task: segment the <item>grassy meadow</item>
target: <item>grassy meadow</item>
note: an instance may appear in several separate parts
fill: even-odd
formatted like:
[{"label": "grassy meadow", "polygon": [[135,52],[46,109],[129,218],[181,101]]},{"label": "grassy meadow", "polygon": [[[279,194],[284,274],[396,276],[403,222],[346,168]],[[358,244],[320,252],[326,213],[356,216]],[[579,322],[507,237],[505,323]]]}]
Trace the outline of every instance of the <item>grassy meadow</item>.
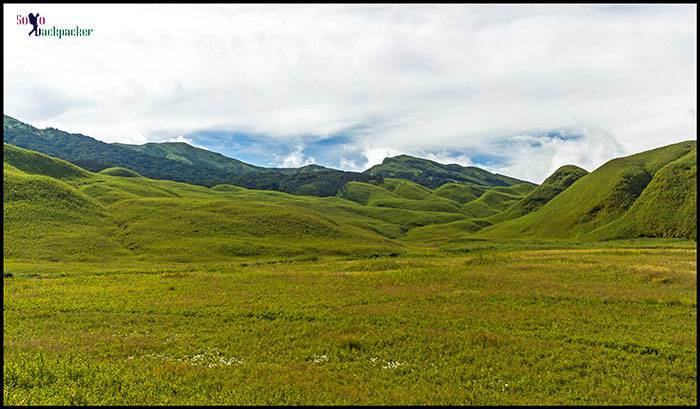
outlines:
[{"label": "grassy meadow", "polygon": [[467,246],[449,251],[426,250],[395,256],[244,259],[222,263],[96,264],[6,262],[4,284],[4,404],[573,404],[693,404],[697,403],[696,298],[696,243],[675,241],[520,247],[503,244]]},{"label": "grassy meadow", "polygon": [[[96,174],[53,157],[5,145],[4,160],[3,396],[5,405],[274,404],[446,404],[463,405],[584,404],[697,404],[696,243],[690,220],[696,220],[694,144],[678,145],[657,164],[637,155],[633,174],[619,161],[590,174],[569,168],[539,187],[527,184],[491,187],[452,183],[434,189],[388,175],[380,185],[352,181],[335,197],[315,197],[248,189],[226,184],[209,187],[145,178],[128,169],[110,168]],[[685,213],[660,219],[650,206],[662,201]],[[663,232],[667,238],[632,238],[639,233]],[[571,226],[578,236],[566,236],[560,226]],[[653,189],[639,190],[640,179]],[[579,202],[596,210],[570,205]]]}]

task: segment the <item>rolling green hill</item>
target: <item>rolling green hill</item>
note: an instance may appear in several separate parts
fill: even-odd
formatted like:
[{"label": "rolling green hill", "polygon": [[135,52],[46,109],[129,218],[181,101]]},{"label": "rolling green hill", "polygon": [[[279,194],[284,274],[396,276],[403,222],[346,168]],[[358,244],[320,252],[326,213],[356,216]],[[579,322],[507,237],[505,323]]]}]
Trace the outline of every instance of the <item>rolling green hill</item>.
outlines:
[{"label": "rolling green hill", "polygon": [[485,192],[486,188],[482,186],[479,186],[466,183],[462,183],[448,182],[435,190],[435,195],[446,198],[462,204],[473,200],[477,198]]},{"label": "rolling green hill", "polygon": [[505,192],[493,188],[488,190],[478,198],[472,201],[468,202],[463,206],[462,210],[467,216],[475,218],[485,218],[497,214],[506,209],[514,203],[520,200],[523,196]]},{"label": "rolling green hill", "polygon": [[431,212],[461,213],[461,203],[438,195],[433,191],[411,181],[393,178],[385,178],[383,183],[378,185],[356,182],[350,182],[339,192],[338,196],[365,205],[376,207],[404,209]]},{"label": "rolling green hill", "polygon": [[506,187],[502,186],[495,186],[492,190],[509,194],[513,195],[520,196],[526,195],[533,191],[537,188],[537,185],[527,182],[519,183],[511,185]]},{"label": "rolling green hill", "polygon": [[[4,144],[4,253],[6,257],[93,261],[118,257],[155,258],[172,261],[225,259],[231,257],[318,254],[358,254],[398,252],[406,245],[396,241],[410,228],[462,219],[463,215],[447,212],[366,206],[337,197],[296,196],[274,191],[254,190],[224,184],[209,188],[177,182],[143,178],[128,169],[115,168],[93,173],[61,160],[39,153]],[[385,191],[387,196],[405,200],[377,186],[355,183]]]},{"label": "rolling green hill", "polygon": [[112,168],[107,168],[100,171],[99,173],[113,176],[128,177],[143,177],[139,174],[129,169],[124,168],[120,167],[110,167]]},{"label": "rolling green hill", "polygon": [[398,196],[380,186],[367,183],[357,182],[349,182],[343,187],[339,193],[339,196],[357,203],[366,205],[378,199],[393,199],[398,198]]},{"label": "rolling green hill", "polygon": [[[695,237],[695,190],[688,185],[695,183],[696,141],[687,141],[621,158],[613,159],[591,173],[582,177],[539,209],[521,217],[499,223],[480,231],[478,235],[485,238],[508,237],[565,238],[588,237],[634,237],[649,234],[665,237]],[[617,221],[616,227],[611,230],[602,227]]]},{"label": "rolling green hill", "polygon": [[384,182],[382,184],[386,189],[391,191],[396,195],[402,198],[413,200],[421,200],[433,198],[433,192],[429,189],[408,180],[389,178],[384,178]]},{"label": "rolling green hill", "polygon": [[409,231],[406,235],[406,240],[412,242],[421,242],[441,245],[442,244],[454,242],[458,243],[465,239],[469,239],[469,234],[477,232],[493,224],[486,219],[466,219],[440,224],[430,225],[418,227]]},{"label": "rolling green hill", "polygon": [[697,151],[695,147],[691,152],[659,169],[642,193],[623,217],[591,233],[587,236],[597,239],[614,239],[636,237],[674,237],[696,239],[697,228]]},{"label": "rolling green hill", "polygon": [[579,179],[589,173],[585,170],[573,165],[566,165],[561,167],[550,176],[539,186],[533,190],[525,197],[511,206],[504,211],[496,214],[489,218],[490,222],[497,223],[503,221],[517,218],[540,208]]},{"label": "rolling green hill", "polygon": [[80,178],[89,176],[89,172],[68,162],[39,153],[9,145],[4,144],[3,154],[4,158],[4,163],[13,166],[17,169],[29,174],[36,174],[48,176],[60,179]]},{"label": "rolling green hill", "polygon": [[90,173],[66,162],[37,153],[4,145],[3,194],[3,206],[4,258],[42,258],[53,260],[60,258],[73,258],[88,254],[96,255],[113,249],[115,244],[103,228],[107,215],[103,206],[96,200],[78,189],[76,185],[83,182],[90,177]]},{"label": "rolling green hill", "polygon": [[396,157],[386,158],[382,163],[371,168],[366,171],[369,175],[387,178],[398,178],[412,181],[429,188],[433,189],[450,182],[462,183],[466,182],[482,186],[508,186],[520,183],[530,183],[513,178],[498,174],[494,174],[476,167],[463,167],[456,164],[444,165],[430,160],[417,158],[406,155],[401,155]]}]

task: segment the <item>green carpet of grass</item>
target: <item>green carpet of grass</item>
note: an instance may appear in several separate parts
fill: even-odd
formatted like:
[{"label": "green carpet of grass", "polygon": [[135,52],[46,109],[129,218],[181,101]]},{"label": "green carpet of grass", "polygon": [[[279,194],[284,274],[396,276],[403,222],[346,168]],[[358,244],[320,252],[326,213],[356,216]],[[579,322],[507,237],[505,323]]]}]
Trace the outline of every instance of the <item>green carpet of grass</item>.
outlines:
[{"label": "green carpet of grass", "polygon": [[482,243],[462,253],[427,252],[391,257],[336,257],[276,259],[246,259],[217,263],[117,263],[107,266],[83,263],[5,263],[4,295],[4,403],[9,404],[589,404],[696,404],[697,361],[696,340],[696,251],[694,242],[667,242],[665,248],[658,240],[648,249],[583,244],[569,248],[485,249]]}]

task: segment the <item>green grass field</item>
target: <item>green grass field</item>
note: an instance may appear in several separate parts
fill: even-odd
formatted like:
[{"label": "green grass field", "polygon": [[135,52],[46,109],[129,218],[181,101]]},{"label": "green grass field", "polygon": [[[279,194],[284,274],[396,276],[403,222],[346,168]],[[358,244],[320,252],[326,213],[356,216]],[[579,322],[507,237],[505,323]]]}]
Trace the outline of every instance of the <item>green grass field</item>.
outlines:
[{"label": "green grass field", "polygon": [[[4,248],[3,311],[4,403],[12,405],[63,404],[457,404],[486,405],[551,404],[697,404],[696,158],[694,141],[611,161],[589,174],[569,168],[539,187],[521,183],[491,187],[450,182],[432,189],[408,180],[386,177],[382,184],[351,182],[335,197],[300,196],[223,184],[211,188],[143,177],[127,168],[110,168],[96,174],[47,155],[5,145],[3,174]],[[476,173],[506,184],[508,178]]]},{"label": "green grass field", "polygon": [[95,264],[6,262],[4,285],[4,404],[594,404],[695,404],[697,375],[696,332],[696,250],[694,242],[654,241],[637,243],[545,245],[531,248],[482,242],[453,251],[421,251],[396,257],[348,257],[244,259],[222,263],[127,263],[102,266]]}]

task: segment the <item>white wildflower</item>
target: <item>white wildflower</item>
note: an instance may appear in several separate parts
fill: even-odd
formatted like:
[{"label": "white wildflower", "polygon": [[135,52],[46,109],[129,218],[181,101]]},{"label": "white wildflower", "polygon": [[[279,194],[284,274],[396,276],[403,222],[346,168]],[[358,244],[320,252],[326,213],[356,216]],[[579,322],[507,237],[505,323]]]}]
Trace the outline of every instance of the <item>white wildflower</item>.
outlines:
[{"label": "white wildflower", "polygon": [[386,369],[393,369],[397,368],[402,365],[403,365],[403,363],[396,361],[386,361],[384,366],[381,368]]},{"label": "white wildflower", "polygon": [[313,363],[319,363],[323,362],[328,361],[328,357],[325,353],[324,355],[313,355],[312,360]]}]

